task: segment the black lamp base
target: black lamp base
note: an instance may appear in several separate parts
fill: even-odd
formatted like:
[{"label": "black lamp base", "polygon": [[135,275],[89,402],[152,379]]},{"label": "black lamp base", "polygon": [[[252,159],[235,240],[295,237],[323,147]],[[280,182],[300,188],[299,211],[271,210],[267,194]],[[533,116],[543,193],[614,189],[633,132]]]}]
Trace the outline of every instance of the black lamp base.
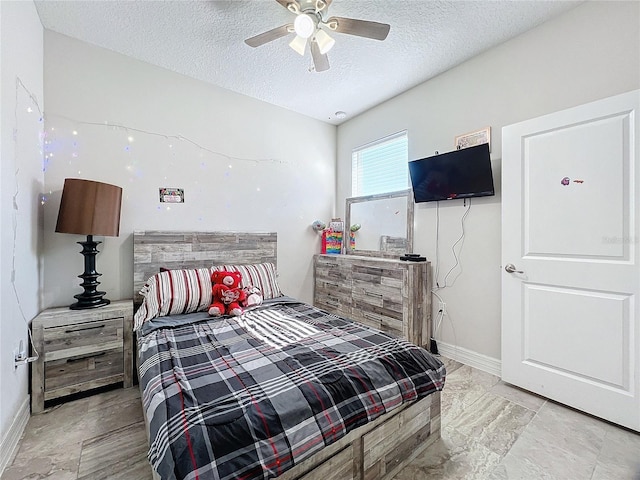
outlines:
[{"label": "black lamp base", "polygon": [[77,310],[102,307],[110,304],[110,300],[102,298],[107,293],[96,289],[99,284],[97,278],[102,275],[95,270],[95,259],[98,252],[97,245],[102,242],[95,242],[92,235],[87,235],[87,240],[82,242],[76,242],[83,247],[81,253],[84,257],[84,273],[78,276],[84,281],[80,285],[85,290],[82,294],[73,295],[78,301],[68,307],[73,310]]},{"label": "black lamp base", "polygon": [[[69,306],[70,310],[79,310],[84,309],[95,308],[105,306],[110,304],[110,300],[106,299],[100,299],[96,301],[85,299],[82,294],[78,294],[73,296],[79,301]],[[105,295],[107,292],[96,292]]]}]

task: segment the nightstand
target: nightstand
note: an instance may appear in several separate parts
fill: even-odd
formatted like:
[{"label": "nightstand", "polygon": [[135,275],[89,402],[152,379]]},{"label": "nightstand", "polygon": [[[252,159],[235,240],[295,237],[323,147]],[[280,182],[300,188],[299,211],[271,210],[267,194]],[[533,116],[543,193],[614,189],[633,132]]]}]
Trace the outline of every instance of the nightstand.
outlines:
[{"label": "nightstand", "polygon": [[43,412],[45,401],[112,384],[122,382],[125,388],[131,387],[133,378],[133,302],[129,300],[119,300],[99,308],[79,310],[71,310],[67,307],[54,308],[43,311],[32,321],[33,341],[40,358],[32,364],[32,382],[31,405],[32,413]]}]

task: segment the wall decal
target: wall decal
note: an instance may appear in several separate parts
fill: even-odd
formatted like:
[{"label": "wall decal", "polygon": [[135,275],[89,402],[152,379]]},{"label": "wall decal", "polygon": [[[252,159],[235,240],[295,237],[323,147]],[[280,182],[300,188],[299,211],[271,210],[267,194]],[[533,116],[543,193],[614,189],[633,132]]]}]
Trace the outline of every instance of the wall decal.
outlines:
[{"label": "wall decal", "polygon": [[569,185],[570,183],[570,179],[569,177],[565,177],[561,180],[561,184],[565,186]]}]

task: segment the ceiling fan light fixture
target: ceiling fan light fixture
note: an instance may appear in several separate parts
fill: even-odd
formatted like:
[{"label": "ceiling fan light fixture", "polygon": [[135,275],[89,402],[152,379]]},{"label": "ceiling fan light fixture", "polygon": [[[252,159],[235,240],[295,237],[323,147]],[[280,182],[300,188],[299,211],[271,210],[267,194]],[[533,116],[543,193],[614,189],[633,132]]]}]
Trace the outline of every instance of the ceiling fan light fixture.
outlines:
[{"label": "ceiling fan light fixture", "polygon": [[335,40],[329,35],[325,31],[318,29],[315,36],[315,39],[318,45],[321,54],[325,54],[330,51],[335,44]]},{"label": "ceiling fan light fixture", "polygon": [[305,39],[309,38],[313,34],[315,30],[315,23],[311,17],[306,14],[302,13],[296,16],[294,23],[294,28],[297,35]]},{"label": "ceiling fan light fixture", "polygon": [[289,46],[299,54],[304,57],[306,51],[307,39],[302,37],[298,35],[296,35],[293,40],[289,43]]},{"label": "ceiling fan light fixture", "polygon": [[304,58],[308,45],[313,63],[309,71],[322,72],[328,70],[330,67],[327,53],[332,49],[336,42],[329,33],[333,32],[378,40],[386,40],[390,30],[390,25],[378,22],[345,17],[329,17],[328,12],[334,0],[274,0],[296,16],[292,22],[259,34],[245,40],[246,44],[251,47],[258,47],[295,32],[295,38],[289,42],[289,46]]}]

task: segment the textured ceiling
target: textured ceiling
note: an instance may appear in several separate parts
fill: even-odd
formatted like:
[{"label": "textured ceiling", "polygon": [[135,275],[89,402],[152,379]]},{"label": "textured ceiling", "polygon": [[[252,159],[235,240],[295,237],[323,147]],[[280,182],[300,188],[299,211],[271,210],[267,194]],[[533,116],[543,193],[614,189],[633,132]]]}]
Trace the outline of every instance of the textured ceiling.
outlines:
[{"label": "textured ceiling", "polygon": [[182,1],[69,1],[35,0],[43,27],[206,82],[333,124],[344,122],[334,116],[336,111],[345,111],[348,119],[428,79],[577,5],[579,1],[508,0],[456,1],[422,0],[334,0],[328,14],[391,24],[389,36],[383,42],[344,34],[331,33],[337,42],[328,55],[331,69],[320,73],[313,71],[309,52],[303,58],[288,47],[289,35],[257,48],[248,47],[243,40],[292,21],[295,16],[273,0]]}]

